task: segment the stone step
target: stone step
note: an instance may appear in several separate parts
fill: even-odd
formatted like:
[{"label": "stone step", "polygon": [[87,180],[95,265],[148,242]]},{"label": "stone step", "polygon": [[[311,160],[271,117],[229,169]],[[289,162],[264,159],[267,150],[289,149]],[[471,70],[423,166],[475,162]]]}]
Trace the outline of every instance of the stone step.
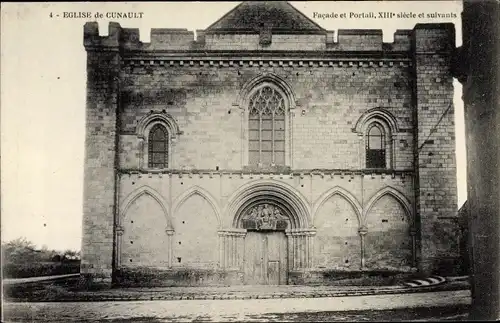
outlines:
[{"label": "stone step", "polygon": [[427,278],[410,280],[410,281],[403,283],[404,286],[411,287],[417,287],[432,286],[440,284],[445,282],[447,280],[443,277],[434,275],[434,276],[427,277]]}]

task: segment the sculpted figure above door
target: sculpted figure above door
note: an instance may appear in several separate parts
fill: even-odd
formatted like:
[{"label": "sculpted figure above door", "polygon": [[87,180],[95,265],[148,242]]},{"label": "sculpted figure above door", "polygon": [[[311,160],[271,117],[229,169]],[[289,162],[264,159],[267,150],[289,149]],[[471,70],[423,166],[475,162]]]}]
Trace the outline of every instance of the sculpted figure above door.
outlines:
[{"label": "sculpted figure above door", "polygon": [[287,219],[282,213],[278,207],[265,203],[264,204],[260,204],[253,207],[249,210],[242,220],[243,228],[251,230],[258,230],[283,231],[287,228],[288,224]]}]

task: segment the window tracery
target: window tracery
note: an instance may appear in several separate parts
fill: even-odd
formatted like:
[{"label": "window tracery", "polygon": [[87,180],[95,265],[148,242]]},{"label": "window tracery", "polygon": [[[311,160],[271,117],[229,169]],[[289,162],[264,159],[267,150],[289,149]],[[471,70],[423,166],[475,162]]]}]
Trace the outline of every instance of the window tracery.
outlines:
[{"label": "window tracery", "polygon": [[249,164],[256,166],[264,166],[285,165],[285,121],[286,123],[285,102],[282,94],[270,86],[267,85],[260,88],[250,97],[249,104]]}]

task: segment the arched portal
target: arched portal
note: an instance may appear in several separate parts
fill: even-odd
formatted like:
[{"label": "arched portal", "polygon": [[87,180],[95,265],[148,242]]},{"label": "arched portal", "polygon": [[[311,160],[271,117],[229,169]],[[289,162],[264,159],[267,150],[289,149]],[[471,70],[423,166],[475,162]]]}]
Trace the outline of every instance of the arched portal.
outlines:
[{"label": "arched portal", "polygon": [[243,186],[232,195],[225,213],[234,220],[228,225],[232,228],[222,231],[221,250],[221,262],[225,268],[239,270],[243,275],[243,283],[255,285],[261,284],[272,285],[287,284],[290,272],[303,271],[312,266],[312,254],[313,246],[312,239],[315,231],[309,228],[310,218],[309,206],[303,197],[292,187],[277,181],[257,181]]},{"label": "arched portal", "polygon": [[306,200],[297,190],[287,184],[278,181],[270,180],[264,181],[258,180],[242,186],[231,196],[230,201],[226,210],[227,216],[233,220],[230,226],[234,228],[242,228],[242,218],[251,207],[256,205],[268,203],[276,206],[283,211],[290,225],[287,229],[292,230],[309,229],[310,222],[310,209]]}]

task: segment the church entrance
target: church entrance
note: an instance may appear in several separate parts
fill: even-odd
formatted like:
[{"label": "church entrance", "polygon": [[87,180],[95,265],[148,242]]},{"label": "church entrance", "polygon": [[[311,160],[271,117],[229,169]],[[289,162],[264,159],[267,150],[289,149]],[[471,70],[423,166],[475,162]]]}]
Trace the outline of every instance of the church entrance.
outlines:
[{"label": "church entrance", "polygon": [[284,232],[279,232],[248,232],[245,238],[244,271],[245,284],[252,285],[276,285],[287,284],[287,239]]},{"label": "church entrance", "polygon": [[271,204],[264,203],[255,206],[246,212],[247,215],[242,219],[243,227],[248,230],[245,238],[244,265],[244,275],[245,284],[254,285],[274,285],[287,284],[287,273],[288,269],[287,258],[287,238],[284,231],[288,225],[287,217],[283,216],[279,207]]},{"label": "church entrance", "polygon": [[220,231],[220,262],[223,269],[238,273],[238,283],[249,285],[288,285],[291,273],[297,275],[308,270],[312,265],[313,236],[316,231],[308,226],[309,212],[303,198],[296,197],[298,193],[283,184],[276,181],[270,182],[266,181],[242,188],[237,192],[228,206],[227,212],[235,215],[230,229]]}]

